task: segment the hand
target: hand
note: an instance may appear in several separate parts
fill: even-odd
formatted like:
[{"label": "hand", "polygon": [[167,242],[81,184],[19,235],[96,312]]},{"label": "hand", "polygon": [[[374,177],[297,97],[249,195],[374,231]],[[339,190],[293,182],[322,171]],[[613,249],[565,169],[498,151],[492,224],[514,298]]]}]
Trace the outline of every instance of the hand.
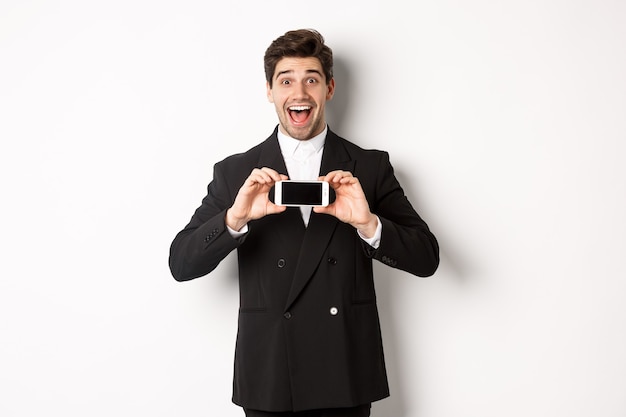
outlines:
[{"label": "hand", "polygon": [[286,209],[286,207],[276,205],[270,201],[268,194],[272,186],[278,181],[289,179],[286,175],[281,174],[270,168],[264,167],[260,169],[256,168],[253,170],[240,189],[231,208],[226,211],[226,222],[227,226],[234,230],[239,231],[251,220],[258,219],[270,214],[280,213]]},{"label": "hand", "polygon": [[322,177],[319,177],[319,180],[328,182],[335,192],[336,198],[333,203],[325,207],[314,207],[315,213],[322,213],[332,215],[340,220],[353,226],[365,237],[373,237],[378,223],[377,217],[370,212],[369,205],[366,199],[358,178],[354,177],[349,171],[333,171]]}]

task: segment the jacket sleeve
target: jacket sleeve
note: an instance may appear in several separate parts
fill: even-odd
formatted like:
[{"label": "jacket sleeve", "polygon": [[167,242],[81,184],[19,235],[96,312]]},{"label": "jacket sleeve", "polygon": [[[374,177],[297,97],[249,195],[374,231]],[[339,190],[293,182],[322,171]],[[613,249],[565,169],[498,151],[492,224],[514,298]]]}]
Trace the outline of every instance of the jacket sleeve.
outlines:
[{"label": "jacket sleeve", "polygon": [[169,264],[170,270],[174,278],[178,281],[190,280],[205,275],[214,270],[223,259],[233,250],[239,246],[243,238],[237,239],[233,238],[227,229],[225,222],[225,213],[234,200],[234,196],[226,181],[227,176],[223,174],[219,164],[215,165],[213,179],[209,185],[207,194],[204,198],[200,207],[196,210],[189,223],[175,237],[170,247]]},{"label": "jacket sleeve", "polygon": [[417,276],[425,277],[433,275],[439,264],[439,249],[438,242],[426,223],[417,213],[407,198],[395,175],[387,153],[381,152],[375,185],[375,191],[369,196],[371,211],[379,217],[382,224],[382,233],[379,247],[375,250],[371,249],[368,251],[370,256],[392,267],[400,269]]}]

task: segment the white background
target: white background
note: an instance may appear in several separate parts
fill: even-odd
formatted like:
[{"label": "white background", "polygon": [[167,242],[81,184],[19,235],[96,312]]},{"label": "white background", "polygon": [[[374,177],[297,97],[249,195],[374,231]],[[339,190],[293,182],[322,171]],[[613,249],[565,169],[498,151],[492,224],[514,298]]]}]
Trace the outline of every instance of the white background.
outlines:
[{"label": "white background", "polygon": [[167,267],[168,246],[203,198],[215,161],[247,149],[269,135],[278,120],[266,99],[262,58],[268,43],[291,28],[312,27],[320,30],[335,53],[337,91],[329,115],[331,129],[364,147],[387,149],[407,194],[440,241],[442,261],[436,276],[424,280],[376,264],[376,280],[392,396],[374,405],[373,416],[382,417],[609,417],[626,416],[626,318],[625,297],[626,201],[626,3],[618,0],[438,1],[373,0],[269,1],[71,1],[3,0],[0,6],[0,175],[2,198],[0,222],[0,416],[243,416],[230,400],[238,296],[234,253],[210,276],[187,283],[174,282]]}]

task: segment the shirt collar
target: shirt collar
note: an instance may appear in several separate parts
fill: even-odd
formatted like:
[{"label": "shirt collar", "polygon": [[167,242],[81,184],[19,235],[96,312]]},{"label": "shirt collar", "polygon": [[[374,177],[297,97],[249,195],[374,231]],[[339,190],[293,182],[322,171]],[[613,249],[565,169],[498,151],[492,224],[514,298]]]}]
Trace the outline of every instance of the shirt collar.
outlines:
[{"label": "shirt collar", "polygon": [[[284,134],[279,127],[277,134],[278,139],[281,150],[284,156],[292,156],[300,143],[304,141],[296,139]],[[328,130],[328,125],[326,125],[324,129],[321,133],[314,137],[305,141],[312,144],[317,152],[318,152],[323,148]]]}]

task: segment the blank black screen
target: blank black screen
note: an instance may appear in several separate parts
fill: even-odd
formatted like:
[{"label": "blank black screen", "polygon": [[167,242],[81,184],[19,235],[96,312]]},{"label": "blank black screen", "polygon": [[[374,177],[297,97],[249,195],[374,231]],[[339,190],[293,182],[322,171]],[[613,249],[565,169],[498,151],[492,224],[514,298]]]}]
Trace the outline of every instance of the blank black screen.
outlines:
[{"label": "blank black screen", "polygon": [[282,204],[289,204],[314,205],[320,205],[322,201],[322,183],[309,183],[285,182],[282,185]]}]

